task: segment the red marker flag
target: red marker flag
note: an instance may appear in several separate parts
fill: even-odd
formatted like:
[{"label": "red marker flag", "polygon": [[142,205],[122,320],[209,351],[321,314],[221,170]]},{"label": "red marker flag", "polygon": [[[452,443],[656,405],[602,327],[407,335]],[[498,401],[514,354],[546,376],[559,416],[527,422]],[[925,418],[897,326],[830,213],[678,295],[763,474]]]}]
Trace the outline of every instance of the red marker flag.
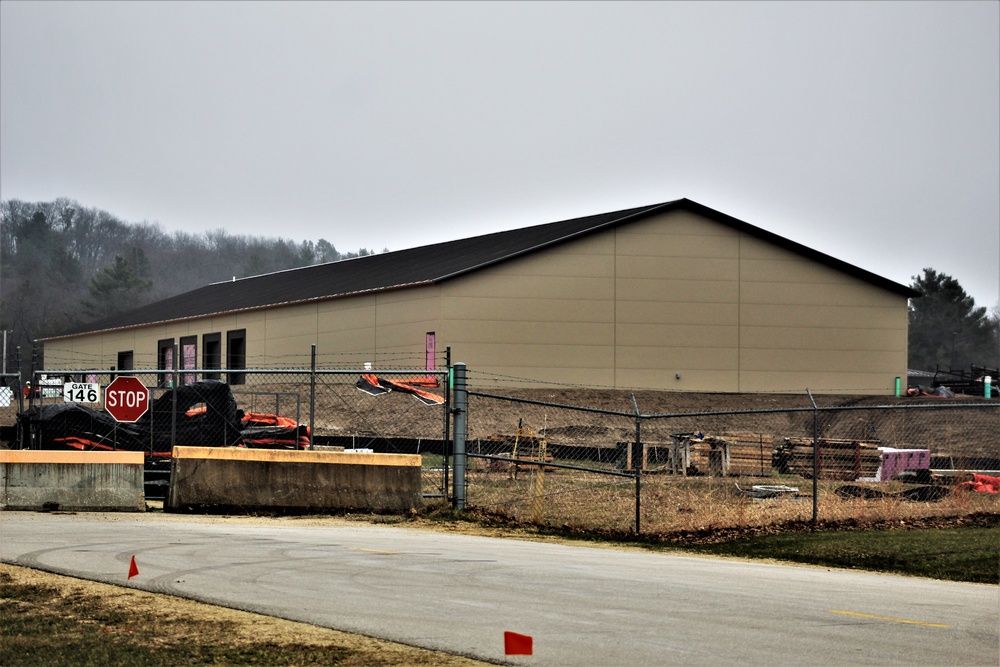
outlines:
[{"label": "red marker flag", "polygon": [[128,579],[138,575],[139,571],[135,559],[134,554],[131,558],[128,574]]},{"label": "red marker flag", "polygon": [[533,655],[533,640],[531,636],[519,634],[518,633],[506,631],[504,634],[505,655]]}]

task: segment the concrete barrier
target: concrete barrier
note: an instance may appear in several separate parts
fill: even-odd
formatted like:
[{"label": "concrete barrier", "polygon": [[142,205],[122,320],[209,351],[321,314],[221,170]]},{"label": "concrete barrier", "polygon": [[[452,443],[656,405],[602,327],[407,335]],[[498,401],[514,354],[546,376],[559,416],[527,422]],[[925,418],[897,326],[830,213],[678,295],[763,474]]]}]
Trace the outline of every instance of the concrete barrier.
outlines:
[{"label": "concrete barrier", "polygon": [[144,482],[144,455],[140,452],[91,452],[16,450],[0,450],[0,510],[130,511],[145,511]]},{"label": "concrete barrier", "polygon": [[351,453],[326,451],[299,451],[206,447],[175,447],[172,454],[170,487],[164,509],[168,511],[196,510],[222,512],[275,511],[326,513],[347,510],[382,512],[408,511],[421,505],[421,459],[420,455]]}]

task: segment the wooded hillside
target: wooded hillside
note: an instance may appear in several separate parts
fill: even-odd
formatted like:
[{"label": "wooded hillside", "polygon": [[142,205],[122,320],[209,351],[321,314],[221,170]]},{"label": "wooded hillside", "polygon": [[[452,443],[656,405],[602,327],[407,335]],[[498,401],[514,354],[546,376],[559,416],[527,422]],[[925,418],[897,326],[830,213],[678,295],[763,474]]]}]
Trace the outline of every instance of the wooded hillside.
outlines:
[{"label": "wooded hillside", "polygon": [[20,345],[23,361],[29,361],[33,340],[60,333],[68,327],[120,312],[215,282],[371,254],[367,249],[342,254],[327,240],[297,242],[284,239],[230,234],[221,229],[195,234],[166,231],[157,223],[124,221],[105,211],[86,207],[73,200],[59,199],[49,202],[27,202],[15,200],[0,201],[0,330],[7,331],[7,369],[13,370],[14,349]]}]

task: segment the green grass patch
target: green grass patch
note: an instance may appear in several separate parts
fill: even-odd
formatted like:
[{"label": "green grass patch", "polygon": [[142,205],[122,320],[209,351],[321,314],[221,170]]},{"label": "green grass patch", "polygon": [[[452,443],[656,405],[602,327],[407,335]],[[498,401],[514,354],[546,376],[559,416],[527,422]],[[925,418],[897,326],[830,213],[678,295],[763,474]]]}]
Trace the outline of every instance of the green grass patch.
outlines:
[{"label": "green grass patch", "polygon": [[809,532],[777,534],[745,538],[721,543],[683,547],[691,551],[736,557],[777,559],[823,566],[868,570],[967,582],[1000,584],[1000,528],[957,527],[934,529]]}]

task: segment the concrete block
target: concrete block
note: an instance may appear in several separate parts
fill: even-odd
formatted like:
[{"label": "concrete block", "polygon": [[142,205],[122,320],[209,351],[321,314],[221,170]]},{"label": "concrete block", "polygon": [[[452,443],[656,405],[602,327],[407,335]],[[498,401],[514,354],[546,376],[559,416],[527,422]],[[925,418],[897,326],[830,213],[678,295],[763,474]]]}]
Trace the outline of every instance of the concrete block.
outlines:
[{"label": "concrete block", "polygon": [[0,450],[0,510],[126,511],[145,511],[144,482],[144,455],[140,452],[88,452],[21,450]]},{"label": "concrete block", "polygon": [[221,512],[273,511],[301,513],[324,513],[348,510],[380,512],[408,511],[421,505],[421,456],[404,454],[372,454],[326,451],[299,451],[208,447],[174,447],[172,455],[171,479],[165,511],[199,510]]}]

